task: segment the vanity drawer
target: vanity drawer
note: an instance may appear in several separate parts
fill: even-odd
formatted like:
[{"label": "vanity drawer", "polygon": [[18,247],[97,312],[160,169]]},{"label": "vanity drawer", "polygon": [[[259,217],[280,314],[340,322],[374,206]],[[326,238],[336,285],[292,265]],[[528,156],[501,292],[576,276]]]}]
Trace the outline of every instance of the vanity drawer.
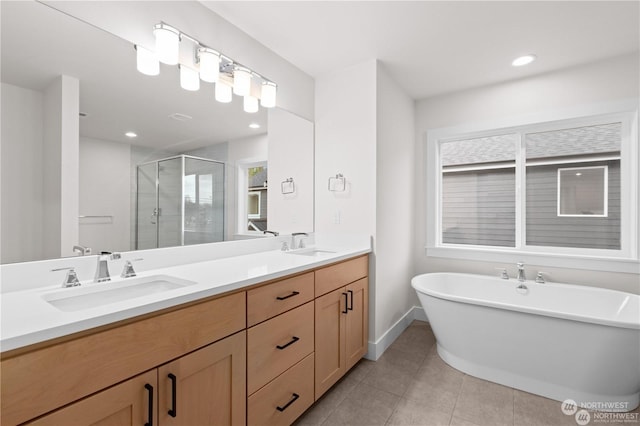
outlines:
[{"label": "vanity drawer", "polygon": [[310,272],[305,274],[294,277],[253,289],[247,292],[247,324],[249,327],[310,301],[314,299],[314,273]]},{"label": "vanity drawer", "polygon": [[329,292],[362,278],[368,276],[368,256],[365,255],[357,258],[319,269],[315,271],[315,296],[318,297]]},{"label": "vanity drawer", "polygon": [[314,354],[310,354],[305,358],[248,398],[248,411],[247,422],[249,426],[276,425],[289,425],[303,413],[314,401]]},{"label": "vanity drawer", "polygon": [[248,330],[247,341],[247,394],[250,395],[314,351],[314,303],[310,302],[253,327]]}]

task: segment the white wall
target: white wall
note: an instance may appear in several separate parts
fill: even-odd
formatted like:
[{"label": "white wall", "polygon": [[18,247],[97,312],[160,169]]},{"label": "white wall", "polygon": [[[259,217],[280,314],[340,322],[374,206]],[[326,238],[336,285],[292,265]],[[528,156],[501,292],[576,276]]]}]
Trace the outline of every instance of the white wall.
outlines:
[{"label": "white wall", "polygon": [[[315,154],[316,198],[315,215],[316,231],[330,233],[359,233],[373,236],[373,253],[370,257],[370,319],[369,340],[374,343],[369,357],[376,358],[393,339],[387,339],[387,333],[394,333],[393,327],[414,305],[410,279],[413,274],[413,213],[415,176],[414,169],[414,103],[388,75],[384,67],[374,61],[368,61],[316,79],[316,143]],[[348,183],[346,192],[330,192],[327,188],[328,178],[342,172]]]},{"label": "white wall", "polygon": [[79,211],[81,216],[111,216],[109,217],[97,217],[81,218],[79,224],[79,243],[92,249],[93,253],[104,251],[130,251],[131,203],[130,189],[131,147],[127,144],[81,137],[79,148]]},{"label": "white wall", "polygon": [[[638,54],[614,58],[609,60],[524,79],[421,100],[416,103],[416,201],[416,223],[415,257],[416,273],[447,271],[477,273],[490,275],[495,273],[494,268],[508,266],[511,274],[515,273],[515,265],[507,265],[498,258],[495,262],[482,262],[425,257],[426,233],[426,218],[433,206],[427,206],[425,185],[426,173],[424,161],[424,144],[426,131],[432,129],[523,117],[532,114],[545,114],[593,105],[637,98],[640,90],[639,79]],[[640,280],[638,274],[589,271],[533,265],[527,265],[529,276],[539,269],[548,272],[552,281],[599,286],[640,293]]]},{"label": "white wall", "polygon": [[43,117],[43,93],[2,83],[1,128],[1,206],[1,264],[22,261],[37,260],[43,258]]},{"label": "white wall", "polygon": [[414,102],[389,76],[383,66],[379,64],[377,75],[377,105],[376,220],[376,254],[375,335],[376,341],[412,308],[415,293],[410,284],[413,273],[413,251],[415,202],[414,197],[415,177]]},{"label": "white wall", "polygon": [[310,120],[314,119],[314,82],[312,78],[212,11],[196,1],[120,1],[116,2],[102,1],[45,1],[46,4],[114,34],[133,43],[151,48],[155,45],[152,31],[153,25],[163,21],[194,37],[203,43],[219,51],[277,83],[278,87],[277,105]]},{"label": "white wall", "polygon": [[[268,196],[267,213],[269,229],[282,233],[303,232],[312,232],[314,228],[314,169],[313,162],[314,150],[314,128],[313,123],[303,118],[278,108],[274,108],[268,111],[269,130],[268,135]],[[295,192],[290,194],[282,194],[281,182],[289,178],[294,178]]]}]

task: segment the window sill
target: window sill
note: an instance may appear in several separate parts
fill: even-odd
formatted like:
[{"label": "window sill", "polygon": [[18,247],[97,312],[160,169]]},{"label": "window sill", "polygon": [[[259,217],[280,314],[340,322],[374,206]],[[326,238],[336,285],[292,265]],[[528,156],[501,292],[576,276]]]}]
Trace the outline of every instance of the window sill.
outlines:
[{"label": "window sill", "polygon": [[425,246],[426,257],[431,257],[491,262],[512,263],[522,261],[526,263],[541,266],[600,271],[640,274],[640,263],[638,259],[624,258],[602,257],[554,253],[555,254],[487,248],[465,247],[443,247]]}]

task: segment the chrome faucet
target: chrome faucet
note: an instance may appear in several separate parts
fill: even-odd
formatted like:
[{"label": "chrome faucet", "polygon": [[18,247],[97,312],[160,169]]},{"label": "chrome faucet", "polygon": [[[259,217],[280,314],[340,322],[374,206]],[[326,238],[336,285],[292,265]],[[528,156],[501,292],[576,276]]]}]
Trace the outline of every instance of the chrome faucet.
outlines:
[{"label": "chrome faucet", "polygon": [[96,283],[109,281],[111,280],[108,268],[108,260],[115,260],[120,259],[121,255],[118,253],[102,252],[98,257],[98,262],[94,280]]},{"label": "chrome faucet", "polygon": [[89,247],[84,246],[80,245],[74,245],[73,247],[73,251],[74,253],[78,252],[80,256],[88,255],[91,254],[91,248]]},{"label": "chrome faucet", "polygon": [[279,233],[275,231],[266,230],[262,232],[264,233],[262,234],[271,234],[276,237],[279,236]]},{"label": "chrome faucet", "polygon": [[544,275],[547,273],[545,272],[538,272],[535,279],[535,282],[539,284],[545,284],[546,280],[545,282]]},{"label": "chrome faucet", "polygon": [[525,282],[526,280],[525,272],[524,267],[524,263],[522,262],[518,262],[517,265],[518,270],[517,273],[517,281],[521,283]]},{"label": "chrome faucet", "polygon": [[303,239],[300,239],[300,242],[298,246],[296,246],[296,236],[303,236],[308,237],[308,234],[303,232],[295,232],[297,233],[292,233],[291,248],[292,250],[298,248],[304,248],[304,246]]},{"label": "chrome faucet", "polygon": [[144,260],[142,258],[138,258],[138,259],[129,260],[125,261],[125,264],[121,273],[121,278],[126,278],[135,277],[136,275],[132,262]]}]

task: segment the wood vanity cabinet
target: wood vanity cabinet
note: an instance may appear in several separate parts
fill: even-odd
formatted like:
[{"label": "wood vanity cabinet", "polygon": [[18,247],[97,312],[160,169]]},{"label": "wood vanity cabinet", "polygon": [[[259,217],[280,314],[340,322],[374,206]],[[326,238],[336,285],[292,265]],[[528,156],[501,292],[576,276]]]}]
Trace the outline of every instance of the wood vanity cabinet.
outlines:
[{"label": "wood vanity cabinet", "polygon": [[[119,386],[146,371],[155,371],[159,366],[185,357],[179,368],[189,369],[182,364],[190,364],[200,350],[207,354],[215,348],[221,348],[222,353],[236,354],[215,365],[215,356],[209,360],[214,366],[205,367],[204,374],[192,376],[204,384],[224,363],[239,360],[231,369],[242,382],[243,398],[226,399],[244,413],[246,404],[244,379],[246,350],[246,292],[238,292],[131,320],[96,331],[89,331],[74,338],[55,341],[28,351],[3,356],[0,366],[2,374],[1,424],[12,425],[26,422],[46,414],[57,415],[52,411],[64,406],[69,409],[93,398],[100,401],[104,395],[106,405],[114,385]],[[131,407],[148,406],[148,393],[143,384],[133,396]],[[160,396],[159,404],[166,404],[166,380],[160,378],[153,391]],[[242,342],[242,349],[227,350],[227,337],[239,332],[228,340]],[[80,420],[69,423],[52,422],[51,424],[85,424]],[[228,381],[227,377],[221,381],[226,386],[232,386]],[[233,422],[244,423],[243,419],[232,418]],[[159,424],[155,417],[153,425]]]},{"label": "wood vanity cabinet", "polygon": [[368,261],[366,257],[361,257],[316,271],[316,297],[320,291],[327,293],[315,299],[315,396],[316,400],[321,396],[334,384],[367,352],[368,330]]},{"label": "wood vanity cabinet", "polygon": [[162,366],[97,393],[27,424],[36,426],[83,425],[107,426],[194,425],[245,425],[245,347],[246,333],[242,331]]}]

